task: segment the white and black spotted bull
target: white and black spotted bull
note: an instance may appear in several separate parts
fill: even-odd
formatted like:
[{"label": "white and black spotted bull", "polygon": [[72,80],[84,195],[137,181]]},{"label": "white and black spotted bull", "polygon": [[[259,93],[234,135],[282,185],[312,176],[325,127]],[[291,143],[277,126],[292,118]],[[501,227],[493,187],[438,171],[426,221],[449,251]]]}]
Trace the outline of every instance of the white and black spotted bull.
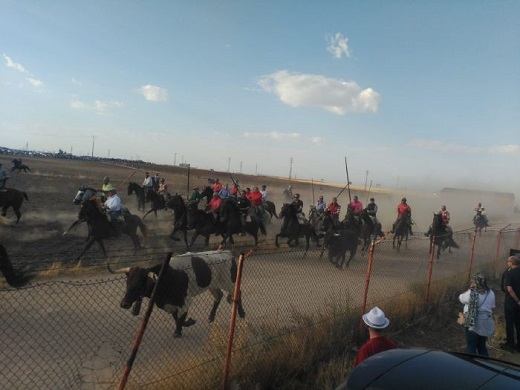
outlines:
[{"label": "white and black spotted bull", "polygon": [[[224,291],[228,293],[227,298],[228,303],[232,303],[232,295],[234,291],[237,272],[237,262],[230,251],[209,251],[197,253],[189,253],[170,257],[169,266],[165,271],[157,287],[155,298],[155,304],[161,309],[172,314],[176,324],[174,337],[182,337],[182,328],[193,325],[196,321],[191,318],[187,319],[188,310],[193,298],[207,290],[214,296],[214,303],[209,315],[209,322],[213,322]],[[122,269],[116,272],[125,272],[127,276],[126,292],[120,304],[123,309],[130,309],[135,302],[133,314],[138,315],[142,297],[150,298],[154,287],[158,280],[161,264],[150,268],[133,267]],[[239,293],[238,306],[238,313],[241,318],[245,318],[245,312],[242,306],[241,297]]]}]

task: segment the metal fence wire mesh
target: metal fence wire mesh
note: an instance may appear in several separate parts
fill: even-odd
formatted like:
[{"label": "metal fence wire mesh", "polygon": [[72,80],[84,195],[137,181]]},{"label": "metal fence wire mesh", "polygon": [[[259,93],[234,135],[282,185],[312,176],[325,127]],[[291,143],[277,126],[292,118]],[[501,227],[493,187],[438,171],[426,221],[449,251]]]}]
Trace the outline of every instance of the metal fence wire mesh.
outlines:
[{"label": "metal fence wire mesh", "polygon": [[[0,360],[3,366],[0,372],[0,389],[113,389],[118,385],[149,301],[145,298],[140,315],[134,316],[119,306],[125,291],[126,279],[124,274],[113,275],[106,272],[93,277],[63,279],[37,283],[16,289],[8,287],[0,288]],[[258,348],[268,339],[283,336],[259,331],[267,323],[284,323],[289,330],[297,313],[319,313],[334,302],[345,303],[354,308],[361,308],[365,289],[368,285],[367,307],[407,292],[415,285],[424,288],[430,267],[429,238],[414,235],[397,250],[390,239],[378,242],[374,247],[371,272],[367,273],[369,251],[357,253],[349,267],[339,270],[328,261],[326,253],[320,258],[321,248],[313,244],[306,254],[301,246],[297,248],[282,247],[276,250],[270,241],[245,259],[241,283],[242,297],[246,319],[236,318],[237,338],[246,337],[247,341],[235,339],[234,351],[240,348]],[[175,324],[171,315],[155,307],[150,318],[126,387],[130,389],[167,389],[174,382],[179,389],[215,389],[221,386],[213,381],[223,369],[230,322],[231,305],[223,298],[214,323],[208,323],[208,316],[214,299],[206,292],[193,299],[188,315],[198,321],[195,325],[184,329],[181,338],[173,338]],[[474,235],[472,231],[454,233],[459,248],[443,252],[439,259],[433,259],[432,283],[492,263],[500,273],[511,248],[518,247],[518,227],[510,227]]]}]

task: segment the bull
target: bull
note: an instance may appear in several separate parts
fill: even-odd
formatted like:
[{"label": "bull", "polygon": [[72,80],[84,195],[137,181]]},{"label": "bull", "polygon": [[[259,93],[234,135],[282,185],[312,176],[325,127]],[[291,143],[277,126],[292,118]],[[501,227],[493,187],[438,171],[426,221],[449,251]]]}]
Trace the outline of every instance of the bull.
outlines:
[{"label": "bull", "polygon": [[[150,298],[155,285],[157,283],[155,299],[155,304],[161,309],[171,314],[175,322],[174,338],[182,337],[182,328],[194,325],[197,321],[187,317],[189,307],[193,298],[208,290],[213,295],[214,301],[209,316],[209,323],[213,322],[218,308],[223,295],[223,291],[227,292],[227,301],[231,304],[237,273],[237,262],[230,251],[210,251],[206,252],[193,253],[171,256],[168,267],[162,275],[160,281],[158,278],[162,265],[157,265],[150,268],[133,267],[122,269],[116,272],[126,272],[126,292],[119,306],[125,309],[130,309],[135,302],[132,314],[138,315],[141,302],[143,297]],[[241,294],[239,294],[237,305],[240,318],[245,318],[245,312],[242,305]]]},{"label": "bull", "polygon": [[338,230],[329,229],[325,235],[322,250],[320,257],[323,255],[325,248],[328,248],[328,260],[338,268],[342,269],[346,258],[346,253],[348,250],[350,254],[345,266],[348,267],[350,262],[355,255],[359,244],[359,235],[355,232],[351,230],[346,230],[342,229]]}]

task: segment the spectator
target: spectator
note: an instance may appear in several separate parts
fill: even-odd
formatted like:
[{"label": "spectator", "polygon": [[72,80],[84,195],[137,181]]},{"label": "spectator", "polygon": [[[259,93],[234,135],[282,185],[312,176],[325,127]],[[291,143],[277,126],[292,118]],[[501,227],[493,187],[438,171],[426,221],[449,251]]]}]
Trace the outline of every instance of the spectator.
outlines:
[{"label": "spectator", "polygon": [[506,291],[504,306],[504,314],[506,326],[506,342],[500,345],[501,348],[510,352],[518,351],[520,352],[520,274],[520,259],[516,256],[510,256],[510,269],[505,274],[503,278],[503,285]]},{"label": "spectator", "polygon": [[484,356],[489,356],[486,344],[488,337],[494,334],[494,321],[492,312],[495,307],[495,294],[487,285],[485,277],[481,273],[473,275],[471,282],[470,288],[459,296],[460,302],[464,304],[464,310],[465,322],[464,326],[467,345],[466,352],[472,354],[478,354]]},{"label": "spectator", "polygon": [[369,335],[369,339],[360,349],[357,354],[354,364],[354,366],[358,366],[363,361],[373,355],[391,349],[398,347],[393,341],[383,335],[383,330],[388,327],[390,322],[382,310],[375,306],[372,310],[362,316],[364,322],[368,329]]}]

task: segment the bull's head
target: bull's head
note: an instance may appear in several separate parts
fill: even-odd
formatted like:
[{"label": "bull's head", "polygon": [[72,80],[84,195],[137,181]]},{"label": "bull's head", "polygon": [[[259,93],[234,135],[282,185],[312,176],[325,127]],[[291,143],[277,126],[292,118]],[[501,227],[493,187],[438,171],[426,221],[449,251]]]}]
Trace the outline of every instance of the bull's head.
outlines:
[{"label": "bull's head", "polygon": [[127,277],[125,295],[121,301],[120,306],[125,309],[130,309],[134,303],[134,306],[131,313],[138,316],[143,296],[150,297],[153,286],[157,280],[157,275],[149,270],[140,267],[124,268],[114,271],[113,272],[108,265],[109,271],[113,273],[125,273]]}]

